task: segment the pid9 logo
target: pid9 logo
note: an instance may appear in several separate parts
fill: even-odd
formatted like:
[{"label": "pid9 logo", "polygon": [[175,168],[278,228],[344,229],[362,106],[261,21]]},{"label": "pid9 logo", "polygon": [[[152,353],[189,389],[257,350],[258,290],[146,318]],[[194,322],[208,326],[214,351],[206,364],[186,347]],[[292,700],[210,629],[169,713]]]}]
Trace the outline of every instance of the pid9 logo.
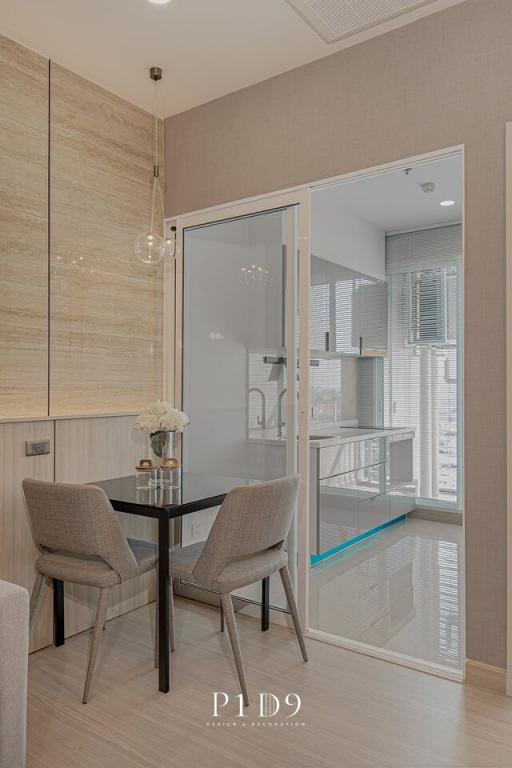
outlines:
[{"label": "pid9 logo", "polygon": [[[258,717],[263,718],[273,717],[279,713],[285,707],[289,708],[286,720],[295,717],[299,712],[301,708],[301,697],[296,693],[288,693],[283,702],[274,694],[262,691],[259,695],[259,708]],[[229,695],[225,692],[213,692],[213,717],[221,717],[219,710],[227,706],[229,702]],[[248,716],[244,714],[244,706],[242,693],[234,697],[237,702],[238,713],[234,716],[239,718]]]}]

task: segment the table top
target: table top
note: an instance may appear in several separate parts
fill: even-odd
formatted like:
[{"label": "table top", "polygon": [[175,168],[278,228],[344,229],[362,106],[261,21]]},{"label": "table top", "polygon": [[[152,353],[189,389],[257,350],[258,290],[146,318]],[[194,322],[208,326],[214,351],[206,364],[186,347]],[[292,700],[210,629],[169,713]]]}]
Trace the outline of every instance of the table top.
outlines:
[{"label": "table top", "polygon": [[115,510],[151,517],[158,517],[162,514],[167,515],[171,518],[177,517],[200,510],[220,505],[229,491],[236,487],[250,485],[256,481],[248,479],[218,476],[210,476],[198,473],[183,472],[180,489],[163,489],[137,490],[134,475],[92,483],[103,489]]}]

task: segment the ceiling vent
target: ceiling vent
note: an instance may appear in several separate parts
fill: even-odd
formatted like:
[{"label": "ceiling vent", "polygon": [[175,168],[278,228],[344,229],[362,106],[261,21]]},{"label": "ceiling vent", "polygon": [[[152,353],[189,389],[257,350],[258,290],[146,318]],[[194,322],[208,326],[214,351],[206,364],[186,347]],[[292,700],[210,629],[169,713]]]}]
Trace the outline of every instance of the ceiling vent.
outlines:
[{"label": "ceiling vent", "polygon": [[306,22],[328,43],[333,43],[409,13],[420,8],[433,4],[436,0],[287,0],[288,4],[301,15]]}]

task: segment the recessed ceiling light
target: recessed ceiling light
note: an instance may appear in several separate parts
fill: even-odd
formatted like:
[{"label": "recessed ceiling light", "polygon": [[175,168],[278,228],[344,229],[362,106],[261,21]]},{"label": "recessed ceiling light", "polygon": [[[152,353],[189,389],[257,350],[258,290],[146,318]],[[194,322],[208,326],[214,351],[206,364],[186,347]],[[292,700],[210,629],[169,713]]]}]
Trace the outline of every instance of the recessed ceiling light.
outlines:
[{"label": "recessed ceiling light", "polygon": [[161,5],[166,4],[170,2],[170,0],[149,0],[150,2],[154,4]]},{"label": "recessed ceiling light", "polygon": [[440,202],[440,205],[444,207],[449,207],[454,205],[456,201],[452,200],[445,200]]}]

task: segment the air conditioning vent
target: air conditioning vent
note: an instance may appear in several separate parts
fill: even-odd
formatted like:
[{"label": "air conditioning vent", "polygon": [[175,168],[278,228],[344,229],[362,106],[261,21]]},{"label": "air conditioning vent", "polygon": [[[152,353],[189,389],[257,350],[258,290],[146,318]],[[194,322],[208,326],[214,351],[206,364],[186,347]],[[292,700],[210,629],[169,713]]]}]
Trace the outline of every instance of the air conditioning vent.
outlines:
[{"label": "air conditioning vent", "polygon": [[333,43],[415,10],[433,3],[438,0],[287,0],[290,6],[296,10],[313,29],[328,43]]}]

